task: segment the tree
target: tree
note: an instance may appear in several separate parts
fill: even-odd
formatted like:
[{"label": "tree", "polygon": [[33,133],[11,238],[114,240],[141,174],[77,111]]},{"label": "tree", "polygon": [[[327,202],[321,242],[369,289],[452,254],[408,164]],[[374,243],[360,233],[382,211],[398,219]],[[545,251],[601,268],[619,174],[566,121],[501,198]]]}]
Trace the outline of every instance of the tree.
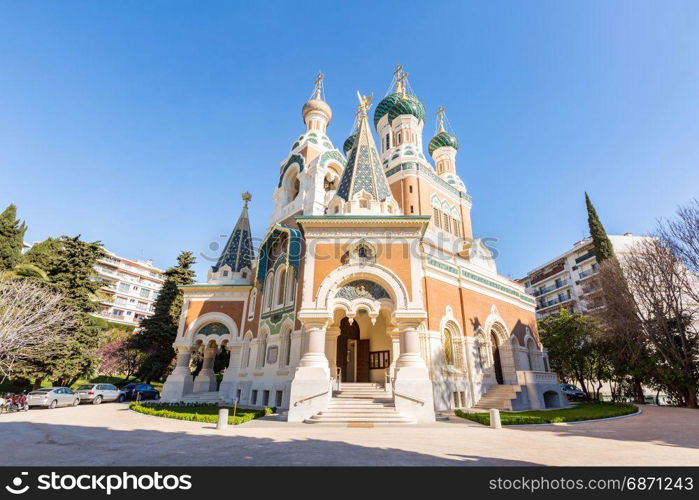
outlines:
[{"label": "tree", "polygon": [[73,320],[72,311],[63,306],[63,296],[44,285],[27,280],[5,280],[0,280],[0,373],[4,379],[13,375],[15,368],[19,362],[36,357],[43,357],[60,349],[67,341],[67,333],[71,328]]},{"label": "tree", "polygon": [[597,262],[600,263],[606,260],[614,257],[614,252],[612,244],[608,237],[604,227],[587,193],[585,191],[585,198],[588,215],[588,222],[590,234],[594,245]]},{"label": "tree", "polygon": [[67,341],[57,349],[45,355],[33,357],[19,364],[24,378],[37,378],[39,383],[43,378],[48,378],[58,385],[71,385],[81,376],[89,374],[96,366],[98,360],[96,354],[100,336],[100,329],[90,314],[98,310],[99,306],[95,299],[101,283],[96,280],[95,264],[104,254],[101,243],[80,241],[80,236],[73,237],[61,236],[58,240],[45,247],[46,252],[42,252],[42,261],[50,281],[50,286],[63,296],[62,306],[73,311],[74,320],[67,333]]},{"label": "tree", "polygon": [[[652,361],[643,365],[654,385],[665,389],[667,393],[674,394],[679,402],[690,407],[697,407],[697,391],[699,387],[699,312],[697,298],[697,278],[673,250],[673,244],[661,236],[638,244],[616,264],[609,262],[601,266],[599,275],[606,305],[600,316],[613,336],[618,337],[617,345],[628,344],[642,347],[647,353],[646,359]],[[670,230],[666,224],[658,233]]]},{"label": "tree", "polygon": [[[574,379],[586,393],[598,396],[602,381],[606,379],[608,365],[606,359],[606,348],[603,335],[598,323],[594,318],[571,312],[562,307],[557,314],[548,316],[540,320],[538,325],[541,341],[548,350],[553,369],[564,379]],[[588,387],[588,383],[598,381],[597,389],[593,392]]]},{"label": "tree", "polygon": [[5,271],[13,269],[21,260],[24,237],[27,227],[25,223],[18,220],[16,206],[11,203],[0,215],[0,271]]},{"label": "tree", "polygon": [[99,368],[101,373],[109,375],[122,375],[127,380],[136,373],[142,361],[143,353],[132,344],[126,337],[122,339],[107,343],[98,350],[98,354],[101,360]]},{"label": "tree", "polygon": [[63,243],[61,239],[53,238],[48,238],[45,240],[35,244],[22,256],[22,263],[34,265],[46,272],[56,267],[56,262],[63,247]]},{"label": "tree", "polygon": [[147,382],[162,379],[166,374],[175,355],[172,345],[176,338],[179,320],[183,303],[183,295],[177,286],[193,284],[195,274],[191,267],[196,261],[192,253],[186,251],[180,253],[177,259],[178,264],[165,271],[165,282],[156,299],[154,313],[151,317],[144,319],[141,324],[142,330],[133,337],[133,345],[142,350],[147,355],[139,369],[139,376]]}]

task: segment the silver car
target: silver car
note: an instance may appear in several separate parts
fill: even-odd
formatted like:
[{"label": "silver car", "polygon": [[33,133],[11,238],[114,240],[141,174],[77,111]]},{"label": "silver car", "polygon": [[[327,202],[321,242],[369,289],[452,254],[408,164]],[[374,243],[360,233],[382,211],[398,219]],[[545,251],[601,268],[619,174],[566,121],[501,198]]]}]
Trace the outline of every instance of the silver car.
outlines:
[{"label": "silver car", "polygon": [[119,398],[120,392],[117,387],[111,384],[99,383],[93,383],[89,384],[85,384],[78,387],[77,392],[81,402],[90,402],[96,405],[104,401],[115,401]]},{"label": "silver car", "polygon": [[44,388],[33,391],[28,394],[27,398],[29,406],[42,406],[52,409],[58,406],[76,406],[80,403],[80,399],[78,395],[68,387],[54,387],[50,388]]}]

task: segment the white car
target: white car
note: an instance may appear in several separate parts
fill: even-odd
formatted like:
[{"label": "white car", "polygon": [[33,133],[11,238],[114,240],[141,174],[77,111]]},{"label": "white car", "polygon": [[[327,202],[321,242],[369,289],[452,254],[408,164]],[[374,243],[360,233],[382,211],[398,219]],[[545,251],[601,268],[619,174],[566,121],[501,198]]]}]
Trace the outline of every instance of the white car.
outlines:
[{"label": "white car", "polygon": [[43,406],[52,409],[58,406],[77,406],[80,402],[79,396],[68,387],[53,387],[51,388],[44,388],[33,391],[30,392],[27,397],[27,402],[30,407],[35,406]]},{"label": "white car", "polygon": [[93,404],[97,405],[103,402],[118,400],[120,392],[115,385],[104,383],[91,383],[89,384],[84,384],[78,387],[77,392],[81,402],[90,402]]}]

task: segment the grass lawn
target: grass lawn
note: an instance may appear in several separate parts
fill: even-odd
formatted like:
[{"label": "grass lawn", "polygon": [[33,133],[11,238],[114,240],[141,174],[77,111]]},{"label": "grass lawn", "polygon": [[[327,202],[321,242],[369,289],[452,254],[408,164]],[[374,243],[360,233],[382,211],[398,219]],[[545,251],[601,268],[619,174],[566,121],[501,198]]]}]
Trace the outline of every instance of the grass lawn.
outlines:
[{"label": "grass lawn", "polygon": [[229,416],[228,423],[232,425],[238,425],[273,413],[275,411],[270,408],[265,408],[261,410],[254,410],[237,408],[236,414],[233,418],[233,407],[205,406],[188,406],[166,405],[151,404],[145,405],[135,402],[131,402],[129,406],[130,409],[143,414],[175,419],[208,423],[217,423],[218,413],[220,408],[229,408]]},{"label": "grass lawn", "polygon": [[[570,422],[615,417],[635,413],[638,409],[635,405],[627,403],[582,403],[574,407],[566,409],[553,410],[514,412],[500,412],[502,426],[503,425],[540,424]],[[490,413],[469,413],[457,410],[455,415],[486,425],[490,425]]]}]

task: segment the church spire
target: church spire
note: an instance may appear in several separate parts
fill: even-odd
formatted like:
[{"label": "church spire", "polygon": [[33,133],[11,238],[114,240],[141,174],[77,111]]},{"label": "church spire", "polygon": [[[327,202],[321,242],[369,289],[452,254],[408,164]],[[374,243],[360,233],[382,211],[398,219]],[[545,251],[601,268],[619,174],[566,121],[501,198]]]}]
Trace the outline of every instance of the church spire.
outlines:
[{"label": "church spire", "polygon": [[250,192],[243,192],[242,197],[244,204],[241,214],[219,258],[215,266],[212,266],[212,272],[218,272],[221,267],[226,266],[230,267],[232,272],[236,273],[245,268],[251,269],[254,256],[251,233],[248,214],[248,204],[252,198]]},{"label": "church spire", "polygon": [[362,96],[358,91],[359,104],[357,114],[357,129],[356,138],[348,155],[347,164],[342,174],[336,196],[345,202],[353,202],[359,200],[368,206],[370,203],[385,202],[391,197],[391,192],[376,150],[375,143],[368,124],[367,113],[371,105],[372,96]]}]

